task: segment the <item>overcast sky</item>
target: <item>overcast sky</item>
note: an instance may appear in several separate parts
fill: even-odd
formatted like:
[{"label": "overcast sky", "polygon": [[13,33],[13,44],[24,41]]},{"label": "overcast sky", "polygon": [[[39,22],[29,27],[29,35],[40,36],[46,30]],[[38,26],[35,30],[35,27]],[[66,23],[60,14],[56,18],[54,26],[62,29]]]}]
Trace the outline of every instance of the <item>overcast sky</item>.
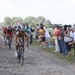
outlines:
[{"label": "overcast sky", "polygon": [[53,24],[57,23],[58,24],[72,24],[72,26],[75,22],[75,0],[0,0],[0,22],[3,22],[5,16],[6,17],[12,17],[10,18],[15,17],[22,17],[23,19],[27,17],[28,16],[38,17],[39,16],[44,16],[45,18],[50,20]]}]

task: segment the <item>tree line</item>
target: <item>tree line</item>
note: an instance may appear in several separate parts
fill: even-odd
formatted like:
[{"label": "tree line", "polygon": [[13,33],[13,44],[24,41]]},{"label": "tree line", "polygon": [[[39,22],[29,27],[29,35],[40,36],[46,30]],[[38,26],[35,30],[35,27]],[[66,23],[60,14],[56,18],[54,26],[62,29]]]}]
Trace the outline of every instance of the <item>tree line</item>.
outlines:
[{"label": "tree line", "polygon": [[30,27],[35,27],[36,25],[41,23],[44,24],[45,27],[48,28],[53,28],[54,26],[49,19],[44,18],[46,17],[41,16],[37,17],[38,18],[31,16],[26,17],[25,19],[23,19],[20,17],[15,17],[9,18],[11,17],[6,17],[4,18],[4,22],[2,22],[1,21],[0,26],[3,25],[13,25],[13,26],[17,25],[17,22],[20,21],[22,23],[20,24],[25,24],[27,22]]}]

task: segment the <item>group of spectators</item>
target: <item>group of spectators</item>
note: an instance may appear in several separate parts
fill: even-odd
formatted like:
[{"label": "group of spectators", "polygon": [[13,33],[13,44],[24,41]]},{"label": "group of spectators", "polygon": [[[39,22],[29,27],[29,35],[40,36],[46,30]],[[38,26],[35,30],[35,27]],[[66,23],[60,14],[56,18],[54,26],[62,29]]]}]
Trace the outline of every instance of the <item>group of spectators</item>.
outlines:
[{"label": "group of spectators", "polygon": [[55,41],[54,40],[55,48],[55,52],[58,52],[64,55],[67,55],[67,57],[71,55],[71,50],[74,48],[75,51],[75,23],[72,27],[72,25],[66,25],[60,26],[57,24],[54,25],[54,29],[52,33],[47,31],[47,30],[41,22],[40,26],[39,24],[37,24],[36,29],[36,37],[41,44],[41,47],[44,48],[49,48],[48,45],[51,40],[50,41],[51,36]]},{"label": "group of spectators", "polygon": [[55,41],[55,52],[59,52],[63,54],[64,55],[70,56],[71,55],[71,51],[73,47],[75,51],[75,43],[74,45],[75,39],[75,25],[73,26],[69,25],[65,25],[62,27],[61,27],[56,24],[53,26],[55,26],[54,30],[52,34],[53,38]]}]

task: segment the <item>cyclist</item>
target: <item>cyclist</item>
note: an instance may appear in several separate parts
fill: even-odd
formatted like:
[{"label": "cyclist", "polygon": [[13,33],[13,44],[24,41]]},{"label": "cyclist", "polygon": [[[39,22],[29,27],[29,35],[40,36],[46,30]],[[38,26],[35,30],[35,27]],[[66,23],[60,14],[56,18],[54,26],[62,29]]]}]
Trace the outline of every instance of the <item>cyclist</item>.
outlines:
[{"label": "cyclist", "polygon": [[5,38],[7,29],[7,27],[3,27],[3,30],[2,30],[4,38]]},{"label": "cyclist", "polygon": [[[16,32],[16,39],[15,37],[16,41],[16,49],[15,56],[17,56],[18,49],[20,40],[22,40],[23,44],[23,53],[24,54],[24,40],[27,35],[26,34],[23,28],[21,29],[17,29],[20,31]],[[25,56],[23,55],[24,57],[25,59]]]},{"label": "cyclist", "polygon": [[12,43],[13,31],[13,30],[11,26],[8,26],[6,33],[6,34],[11,40]]}]

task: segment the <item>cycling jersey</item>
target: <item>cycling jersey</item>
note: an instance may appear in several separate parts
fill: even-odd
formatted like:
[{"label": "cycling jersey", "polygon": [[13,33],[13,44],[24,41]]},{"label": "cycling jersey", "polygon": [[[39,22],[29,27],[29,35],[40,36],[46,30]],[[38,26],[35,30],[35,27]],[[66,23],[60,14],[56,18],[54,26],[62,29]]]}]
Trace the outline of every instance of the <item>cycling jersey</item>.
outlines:
[{"label": "cycling jersey", "polygon": [[24,39],[25,33],[20,31],[16,33],[18,34],[16,35],[17,37],[18,42],[19,40],[23,40],[21,41],[24,42]]},{"label": "cycling jersey", "polygon": [[13,36],[13,30],[12,29],[8,30],[10,29],[7,29],[7,33],[11,36]]},{"label": "cycling jersey", "polygon": [[3,33],[5,33],[6,35],[7,28],[3,28]]}]

